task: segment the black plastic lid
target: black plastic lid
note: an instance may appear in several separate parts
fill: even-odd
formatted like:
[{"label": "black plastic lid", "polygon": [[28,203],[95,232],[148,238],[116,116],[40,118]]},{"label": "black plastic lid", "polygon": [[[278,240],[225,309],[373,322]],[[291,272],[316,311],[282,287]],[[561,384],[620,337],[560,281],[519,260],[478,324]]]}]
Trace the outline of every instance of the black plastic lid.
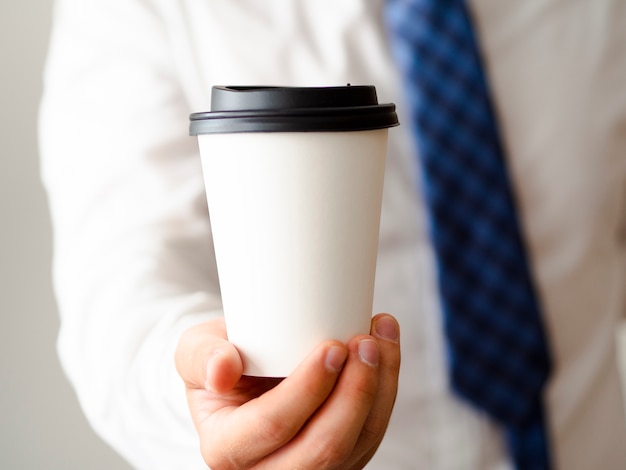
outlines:
[{"label": "black plastic lid", "polygon": [[217,133],[260,132],[356,131],[386,128],[399,125],[394,104],[378,104],[375,86],[348,86],[337,87],[277,87],[255,86],[213,86],[212,91],[211,111],[190,114],[190,135]]}]

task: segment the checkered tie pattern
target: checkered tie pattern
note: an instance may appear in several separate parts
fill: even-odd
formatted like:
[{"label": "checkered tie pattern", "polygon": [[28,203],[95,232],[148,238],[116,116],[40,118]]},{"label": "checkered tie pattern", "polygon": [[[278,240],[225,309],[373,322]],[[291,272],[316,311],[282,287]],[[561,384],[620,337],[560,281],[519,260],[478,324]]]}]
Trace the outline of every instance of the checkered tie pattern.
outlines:
[{"label": "checkered tie pattern", "polygon": [[463,0],[387,0],[386,18],[394,54],[405,80],[407,98],[412,114],[411,126],[417,140],[426,203],[428,207],[431,234],[436,257],[452,389],[503,426],[513,461],[518,470],[550,469],[548,441],[542,406],[542,391],[550,372],[550,357],[537,299],[531,278],[492,104],[470,15]]}]

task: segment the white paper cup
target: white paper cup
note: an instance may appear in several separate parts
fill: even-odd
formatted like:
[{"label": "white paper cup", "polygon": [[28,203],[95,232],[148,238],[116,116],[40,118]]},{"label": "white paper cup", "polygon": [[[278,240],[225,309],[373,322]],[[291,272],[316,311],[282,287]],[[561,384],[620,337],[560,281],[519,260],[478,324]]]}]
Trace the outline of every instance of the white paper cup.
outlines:
[{"label": "white paper cup", "polygon": [[[388,127],[398,124],[393,105],[365,104],[372,109],[380,109],[380,123],[359,124],[358,109],[344,116],[337,129],[328,128],[328,122],[333,120],[332,108],[318,93],[325,93],[373,91],[373,87],[336,87],[319,89],[214,88],[212,112],[192,115],[191,134],[198,135],[228,338],[238,349],[244,361],[244,375],[282,377],[288,375],[317,344],[326,339],[346,341],[355,335],[369,333],[371,316]],[[269,99],[270,105],[289,116],[279,127],[275,110],[270,122],[277,130],[250,130],[249,126],[262,119],[269,105],[257,106],[257,116],[248,115],[243,123],[233,124],[243,109],[252,107],[244,95],[285,90],[294,94],[314,90],[314,102],[297,102],[286,112],[283,97]],[[310,109],[317,102],[321,102],[313,127],[302,129],[303,124],[293,124],[298,119],[296,109]],[[216,93],[237,93],[236,102],[221,103]],[[216,104],[236,109],[214,111]],[[212,119],[209,131],[200,128]],[[318,122],[324,112],[331,117]],[[333,98],[332,103],[343,101]]]}]

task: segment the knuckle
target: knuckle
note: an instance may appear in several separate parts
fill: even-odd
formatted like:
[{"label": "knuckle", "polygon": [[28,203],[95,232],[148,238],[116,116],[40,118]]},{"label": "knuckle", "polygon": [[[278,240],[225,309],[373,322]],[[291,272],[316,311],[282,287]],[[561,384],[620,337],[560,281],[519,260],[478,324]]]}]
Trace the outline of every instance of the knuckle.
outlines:
[{"label": "knuckle", "polygon": [[326,440],[320,443],[310,455],[312,459],[311,469],[327,469],[344,468],[344,465],[351,455],[353,447],[346,443]]},{"label": "knuckle", "polygon": [[378,395],[378,381],[376,376],[368,378],[364,380],[359,381],[354,384],[354,393],[358,398],[360,402],[365,403],[373,403]]},{"label": "knuckle", "polygon": [[361,432],[360,439],[366,443],[374,442],[379,439],[381,434],[382,429],[383,433],[388,421],[383,417],[379,416],[375,416],[367,420]]},{"label": "knuckle", "polygon": [[242,453],[234,449],[222,445],[216,446],[214,442],[201,445],[201,454],[209,469],[214,470],[241,470],[249,468],[252,465],[240,459]]},{"label": "knuckle", "polygon": [[213,446],[204,444],[202,444],[200,449],[201,453],[203,459],[207,465],[211,470],[229,470],[233,468],[228,465],[229,464],[228,460],[223,457],[220,453],[215,452]]},{"label": "knuckle", "polygon": [[206,422],[204,428],[201,429],[199,434],[200,440],[200,452],[205,462],[211,470],[240,470],[248,467],[244,466],[244,462],[240,460],[243,455],[247,455],[241,451],[242,443],[231,439],[227,439],[228,432],[220,432],[216,422],[210,423]]},{"label": "knuckle", "polygon": [[260,440],[267,442],[273,442],[278,445],[287,442],[296,434],[297,430],[291,422],[290,420],[281,420],[279,417],[271,415],[262,415],[258,421],[257,426],[257,433]]}]

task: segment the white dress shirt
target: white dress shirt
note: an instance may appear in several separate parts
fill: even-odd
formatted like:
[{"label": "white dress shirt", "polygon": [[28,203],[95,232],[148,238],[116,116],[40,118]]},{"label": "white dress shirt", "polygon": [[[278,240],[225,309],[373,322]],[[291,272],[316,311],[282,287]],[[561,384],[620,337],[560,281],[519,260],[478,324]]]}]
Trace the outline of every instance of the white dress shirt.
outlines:
[{"label": "white dress shirt", "polygon": [[[58,0],[40,118],[43,179],[48,190],[54,229],[55,283],[62,323],[58,344],[61,361],[95,430],[138,469],[204,468],[186,403],[183,385],[173,366],[173,353],[181,330],[220,312],[221,305],[196,138],[188,137],[188,114],[210,109],[210,86],[252,84],[308,86],[371,84],[377,87],[380,102],[396,102],[401,122],[408,123],[398,78],[388,50],[382,19],[382,0],[106,0]],[[545,397],[557,469],[626,469],[626,429],[617,362],[615,333],[626,312],[626,45],[626,2],[615,0],[475,0],[471,2],[492,87],[556,365]],[[390,130],[374,307],[394,314],[401,323],[403,358],[397,402],[385,439],[368,469],[503,470],[512,468],[498,427],[453,396],[449,390],[432,252],[425,229],[415,152],[407,124]]]}]

